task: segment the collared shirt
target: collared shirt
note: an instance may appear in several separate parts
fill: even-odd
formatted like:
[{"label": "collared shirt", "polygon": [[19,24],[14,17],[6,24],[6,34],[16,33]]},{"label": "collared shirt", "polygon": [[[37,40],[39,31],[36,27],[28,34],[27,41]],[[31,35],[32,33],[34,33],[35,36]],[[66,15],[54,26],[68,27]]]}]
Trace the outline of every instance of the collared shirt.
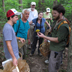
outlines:
[{"label": "collared shirt", "polygon": [[[62,23],[62,21],[59,22],[60,23],[55,26],[56,23],[56,21],[53,23],[53,26],[54,27],[51,34],[52,34],[52,37],[57,38],[58,37],[58,41],[59,41],[59,43],[53,42],[52,41],[50,42],[50,50],[59,52],[60,51],[64,50],[67,42],[68,34],[69,34],[69,27],[68,24],[67,24],[66,23],[60,26],[59,30],[58,27]],[[55,27],[54,26],[55,26]],[[58,29],[58,30],[57,29]]]}]

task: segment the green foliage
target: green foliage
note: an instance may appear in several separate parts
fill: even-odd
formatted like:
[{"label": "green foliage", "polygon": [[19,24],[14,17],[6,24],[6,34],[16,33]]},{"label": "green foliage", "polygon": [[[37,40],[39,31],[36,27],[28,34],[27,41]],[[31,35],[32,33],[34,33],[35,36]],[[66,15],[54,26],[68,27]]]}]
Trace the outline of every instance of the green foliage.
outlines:
[{"label": "green foliage", "polygon": [[58,71],[60,72],[68,72],[66,70],[62,69],[60,70]]},{"label": "green foliage", "polygon": [[[44,0],[44,2],[41,1],[43,0],[22,0],[22,4],[19,4],[19,0],[4,0],[5,8],[5,13],[3,10],[2,6],[2,2],[0,2],[0,25],[2,28],[4,24],[7,20],[6,17],[6,13],[9,9],[14,8],[19,11],[21,12],[23,10],[18,6],[23,6],[23,9],[28,8],[30,8],[30,5],[32,1],[36,2],[36,8],[38,11],[42,11],[45,12],[47,7],[50,7],[52,11],[53,6],[53,2],[56,0]],[[72,11],[72,0],[57,0],[58,3],[56,4],[62,4],[65,8],[66,10],[65,17],[69,19],[70,22],[71,20],[72,13],[71,15]],[[2,25],[1,26],[1,24],[2,24]]]},{"label": "green foliage", "polygon": [[71,23],[72,19],[71,16],[72,18],[72,0],[57,0],[58,2],[58,4],[62,4],[65,8],[66,11],[65,16]]}]

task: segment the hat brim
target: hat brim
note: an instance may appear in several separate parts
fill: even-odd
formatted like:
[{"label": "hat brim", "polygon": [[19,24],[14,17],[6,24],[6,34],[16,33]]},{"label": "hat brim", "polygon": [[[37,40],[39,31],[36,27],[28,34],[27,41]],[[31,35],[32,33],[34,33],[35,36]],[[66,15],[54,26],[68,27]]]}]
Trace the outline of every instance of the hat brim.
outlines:
[{"label": "hat brim", "polygon": [[35,4],[31,4],[31,5],[35,5],[36,6]]},{"label": "hat brim", "polygon": [[47,11],[45,12],[49,12],[51,11]]},{"label": "hat brim", "polygon": [[22,12],[18,12],[14,15],[20,15],[21,13]]}]

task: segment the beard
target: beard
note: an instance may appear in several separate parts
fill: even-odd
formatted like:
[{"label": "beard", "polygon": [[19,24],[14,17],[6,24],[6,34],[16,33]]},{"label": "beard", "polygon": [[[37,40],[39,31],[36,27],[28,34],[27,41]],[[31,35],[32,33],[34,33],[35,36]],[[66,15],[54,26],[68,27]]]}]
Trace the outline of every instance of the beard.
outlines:
[{"label": "beard", "polygon": [[58,20],[60,18],[59,14],[58,16],[53,18],[54,20]]},{"label": "beard", "polygon": [[33,10],[36,8],[31,8]]},{"label": "beard", "polygon": [[55,19],[57,20],[61,17],[58,15],[59,16]]}]

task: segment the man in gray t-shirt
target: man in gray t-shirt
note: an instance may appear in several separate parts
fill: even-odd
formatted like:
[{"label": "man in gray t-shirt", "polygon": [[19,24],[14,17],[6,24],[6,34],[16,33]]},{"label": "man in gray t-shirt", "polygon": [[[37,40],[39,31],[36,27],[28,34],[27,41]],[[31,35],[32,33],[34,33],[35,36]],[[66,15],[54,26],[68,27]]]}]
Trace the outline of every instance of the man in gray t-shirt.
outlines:
[{"label": "man in gray t-shirt", "polygon": [[6,24],[4,25],[3,32],[3,37],[4,51],[6,59],[8,59],[12,58],[13,64],[15,66],[17,66],[17,59],[19,58],[19,54],[17,40],[15,34],[15,33],[12,27],[13,25],[14,24],[15,24],[18,19],[18,15],[22,14],[14,9],[10,9],[10,11],[9,9],[6,15],[8,20]]},{"label": "man in gray t-shirt", "polygon": [[12,58],[9,52],[5,41],[11,41],[11,45],[15,56],[18,60],[19,56],[19,54],[17,41],[15,34],[15,33],[12,26],[10,24],[6,23],[3,29],[3,38],[4,50],[6,59],[8,59]]}]

